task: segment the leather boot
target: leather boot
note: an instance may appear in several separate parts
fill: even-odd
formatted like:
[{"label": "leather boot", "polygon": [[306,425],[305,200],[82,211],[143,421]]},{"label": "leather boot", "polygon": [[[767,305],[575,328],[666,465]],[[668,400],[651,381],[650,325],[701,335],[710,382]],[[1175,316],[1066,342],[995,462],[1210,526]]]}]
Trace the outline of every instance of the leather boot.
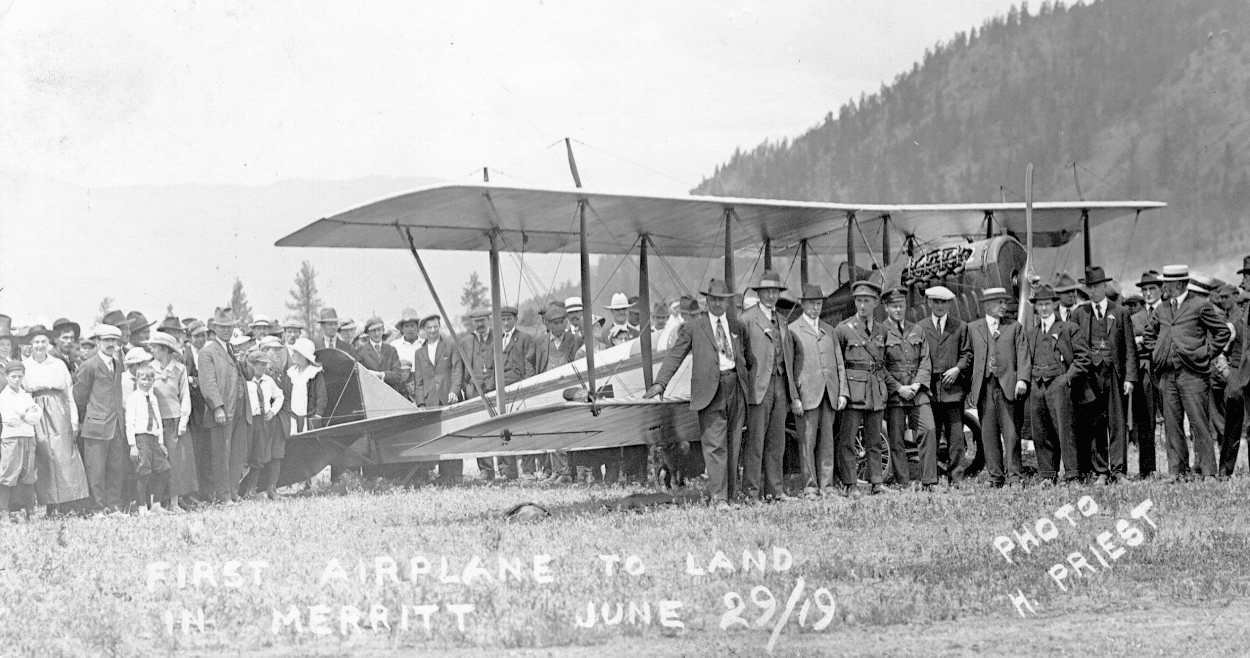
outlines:
[{"label": "leather boot", "polygon": [[266,489],[268,497],[272,500],[277,498],[276,489],[280,474],[281,464],[281,459],[272,459],[268,465]]}]

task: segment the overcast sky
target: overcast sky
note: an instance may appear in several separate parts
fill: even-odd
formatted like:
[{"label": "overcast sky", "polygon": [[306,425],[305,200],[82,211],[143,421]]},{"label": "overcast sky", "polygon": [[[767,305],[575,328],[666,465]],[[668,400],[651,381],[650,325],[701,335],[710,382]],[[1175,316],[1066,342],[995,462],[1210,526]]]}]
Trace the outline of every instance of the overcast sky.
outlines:
[{"label": "overcast sky", "polygon": [[[801,133],[852,97],[874,92],[923,56],[924,49],[1011,7],[1007,0],[618,2],[509,0],[500,2],[43,2],[15,0],[0,22],[0,170],[45,175],[87,187],[180,183],[266,184],[293,178],[340,180],[377,175],[455,180],[476,176],[484,164],[497,170],[498,181],[563,186],[570,183],[562,147],[546,148],[564,136],[575,137],[581,174],[590,187],[639,192],[684,193],[738,149]],[[0,209],[0,227],[16,220]]]}]

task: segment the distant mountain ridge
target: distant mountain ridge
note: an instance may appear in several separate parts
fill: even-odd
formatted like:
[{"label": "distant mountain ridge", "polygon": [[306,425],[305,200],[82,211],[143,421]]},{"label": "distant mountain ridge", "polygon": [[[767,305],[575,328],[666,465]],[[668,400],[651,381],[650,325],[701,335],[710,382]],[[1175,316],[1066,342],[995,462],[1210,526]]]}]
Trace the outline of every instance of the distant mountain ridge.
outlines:
[{"label": "distant mountain ridge", "polygon": [[[693,193],[802,200],[902,203],[1021,200],[1025,164],[1034,163],[1037,200],[1140,199],[1167,201],[1169,208],[1094,230],[1094,259],[1123,281],[1134,281],[1142,268],[1180,261],[1227,278],[1250,250],[1250,92],[1250,4],[1242,0],[1103,0],[1090,4],[1043,3],[1035,14],[1025,4],[927,52],[925,59],[875,94],[847,104],[802,135],[735,154]],[[1061,258],[1075,273],[1082,264],[1079,243]]]}]

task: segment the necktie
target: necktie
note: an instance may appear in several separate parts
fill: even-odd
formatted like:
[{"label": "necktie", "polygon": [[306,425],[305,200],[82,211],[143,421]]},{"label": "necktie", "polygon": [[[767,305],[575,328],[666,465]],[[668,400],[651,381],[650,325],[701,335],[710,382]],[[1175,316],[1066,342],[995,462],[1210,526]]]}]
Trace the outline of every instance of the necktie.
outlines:
[{"label": "necktie", "polygon": [[1099,321],[1103,320],[1105,316],[1102,306],[1096,306],[1096,316]]},{"label": "necktie", "polygon": [[987,368],[989,374],[997,375],[997,360],[996,356],[997,348],[997,343],[1000,333],[997,327],[991,327],[990,331],[992,338],[988,351]]},{"label": "necktie", "polygon": [[148,431],[147,433],[155,435],[157,434],[157,413],[154,406],[151,393],[148,393],[145,397],[147,403],[148,413]]},{"label": "necktie", "polygon": [[724,329],[724,325],[722,321],[716,322],[716,336],[722,353],[728,359],[732,361],[734,358],[732,346]]},{"label": "necktie", "polygon": [[1174,313],[1178,310],[1179,306],[1179,304],[1178,300],[1174,299],[1172,300],[1171,301],[1171,306]]}]

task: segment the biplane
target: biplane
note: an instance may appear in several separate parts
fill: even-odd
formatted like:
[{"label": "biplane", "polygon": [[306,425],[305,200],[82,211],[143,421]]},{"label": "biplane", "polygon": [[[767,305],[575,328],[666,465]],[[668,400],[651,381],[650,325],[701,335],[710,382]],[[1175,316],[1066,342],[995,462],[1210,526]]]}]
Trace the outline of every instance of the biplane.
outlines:
[{"label": "biplane", "polygon": [[[410,251],[456,344],[455,324],[444,308],[421,259],[422,250],[484,251],[489,252],[496,382],[493,387],[474,380],[469,399],[440,408],[420,409],[364,371],[344,353],[319,353],[335,407],[326,426],[290,437],[281,485],[305,480],[328,465],[350,459],[369,465],[397,464],[698,441],[698,420],[688,406],[689,376],[680,372],[661,399],[642,399],[666,353],[654,343],[650,325],[650,259],[658,257],[722,257],[725,281],[741,283],[734,270],[736,254],[758,251],[767,270],[778,255],[790,254],[798,261],[802,283],[807,283],[813,259],[839,258],[839,287],[827,297],[823,318],[835,324],[853,312],[850,283],[868,277],[910,290],[909,316],[923,315],[922,292],[929,285],[944,284],[959,295],[954,313],[968,321],[981,315],[980,290],[1003,286],[1022,302],[1028,295],[1030,246],[1057,247],[1083,235],[1087,265],[1091,227],[1166,204],[1147,201],[1007,203],[919,205],[852,204],[704,196],[655,196],[572,189],[520,187],[485,183],[431,185],[376,200],[316,221],[276,242],[279,247],[398,249]],[[591,255],[636,256],[642,332],[632,342],[596,352],[591,331],[586,331],[586,357],[505,387],[501,350],[500,251],[521,249],[528,253],[578,252],[584,327],[592,327]],[[973,413],[964,420],[970,434],[969,459],[980,460],[979,430]],[[872,270],[856,263],[861,251],[872,259]],[[882,236],[877,250],[866,236]]]}]

